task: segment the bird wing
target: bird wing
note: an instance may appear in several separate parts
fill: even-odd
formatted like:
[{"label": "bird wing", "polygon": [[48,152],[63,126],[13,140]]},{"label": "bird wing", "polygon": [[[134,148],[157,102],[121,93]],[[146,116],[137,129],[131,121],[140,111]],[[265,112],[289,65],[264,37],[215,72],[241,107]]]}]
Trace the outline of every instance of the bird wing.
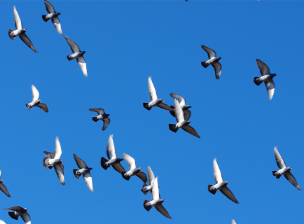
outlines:
[{"label": "bird wing", "polygon": [[104,131],[108,126],[110,122],[110,118],[106,117],[108,118],[104,118],[103,121],[104,122],[103,125],[102,130]]},{"label": "bird wing", "polygon": [[50,158],[54,158],[54,153],[49,152],[45,151],[42,152],[45,153],[45,154],[50,156]]},{"label": "bird wing", "polygon": [[162,214],[166,217],[172,219],[172,218],[169,214],[167,210],[164,208],[162,204],[159,204],[154,207]]},{"label": "bird wing", "polygon": [[20,206],[14,206],[9,208],[4,208],[4,210],[11,210],[16,211],[24,209]]},{"label": "bird wing", "polygon": [[270,74],[270,70],[269,68],[265,63],[258,59],[256,59],[258,67],[259,67],[261,75],[264,76],[264,75],[268,75]]},{"label": "bird wing", "polygon": [[171,111],[172,110],[167,104],[161,103],[157,105],[159,107],[163,109]]},{"label": "bird wing", "polygon": [[159,192],[158,181],[158,177],[156,177],[153,182],[152,191],[152,195],[151,193],[152,197],[152,200],[156,200],[160,199]]},{"label": "bird wing", "polygon": [[73,53],[78,52],[80,52],[80,48],[79,47],[76,43],[71,40],[66,36],[65,38],[71,49]]},{"label": "bird wing", "polygon": [[148,80],[148,87],[149,91],[150,99],[153,101],[158,99],[156,90],[153,83],[151,79],[151,77],[149,77]]},{"label": "bird wing", "polygon": [[30,215],[26,212],[22,214],[21,217],[25,223],[26,224],[31,224],[31,222]]},{"label": "bird wing", "polygon": [[270,101],[273,97],[275,89],[275,84],[273,80],[271,79],[270,81],[266,81],[264,82],[268,93],[268,94]]},{"label": "bird wing", "polygon": [[47,0],[45,0],[45,3],[44,1],[46,8],[47,12],[50,13],[56,13],[56,12],[54,8],[51,3]]},{"label": "bird wing", "polygon": [[55,145],[54,159],[60,159],[61,155],[62,155],[62,151],[61,146],[59,140],[58,136],[57,138],[56,136]]},{"label": "bird wing", "polygon": [[80,67],[85,77],[86,76],[87,77],[88,76],[87,71],[86,62],[84,58],[85,57],[78,57],[77,60],[78,64]]},{"label": "bird wing", "polygon": [[15,6],[14,7],[14,12],[15,26],[17,30],[20,29],[22,29],[22,22],[18,13]]},{"label": "bird wing", "polygon": [[136,163],[133,157],[129,156],[129,155],[124,153],[123,156],[127,162],[130,168],[130,170],[137,168],[136,167]]},{"label": "bird wing", "polygon": [[2,173],[1,169],[0,172],[0,178],[1,180]]},{"label": "bird wing", "polygon": [[64,166],[61,164],[57,164],[53,166],[55,167],[54,168],[59,179],[62,185],[65,185],[64,174]]},{"label": "bird wing", "polygon": [[23,34],[20,34],[19,36],[22,41],[30,48],[35,52],[37,53],[37,52],[31,41],[24,32]]},{"label": "bird wing", "polygon": [[220,188],[220,191],[228,198],[234,202],[238,204],[238,201],[237,200],[233,194],[229,189],[227,186],[223,186],[225,187]]},{"label": "bird wing", "polygon": [[191,116],[191,111],[188,110],[184,110],[183,113],[184,119],[185,121],[189,121],[189,120]]},{"label": "bird wing", "polygon": [[98,115],[102,115],[106,112],[103,111],[105,110],[101,108],[91,108],[88,110],[93,111],[94,111],[98,113]]},{"label": "bird wing", "polygon": [[54,17],[53,19],[52,17],[52,22],[57,31],[60,35],[63,35],[60,21],[58,17]]},{"label": "bird wing", "polygon": [[93,188],[92,177],[90,173],[90,171],[86,171],[88,172],[83,173],[83,178],[86,183],[86,184],[91,191],[94,192]]},{"label": "bird wing", "polygon": [[182,129],[192,135],[196,137],[200,138],[200,137],[196,131],[192,126],[188,125],[184,126],[183,125]]},{"label": "bird wing", "polygon": [[37,89],[33,84],[32,87],[31,85],[33,98],[32,100],[33,102],[39,99],[39,93]]},{"label": "bird wing", "polygon": [[301,190],[301,189],[298,184],[295,178],[291,173],[290,171],[289,171],[284,174],[284,175],[287,180],[294,186],[299,190]]},{"label": "bird wing", "polygon": [[147,177],[145,173],[141,172],[137,173],[136,176],[138,176],[145,184],[147,181]]},{"label": "bird wing", "polygon": [[221,75],[221,64],[218,62],[214,63],[212,65],[214,69],[215,73],[216,80],[217,79],[219,79]]},{"label": "bird wing", "polygon": [[3,183],[0,183],[0,189],[3,193],[9,197],[10,197],[10,195],[6,187]]},{"label": "bird wing", "polygon": [[185,120],[184,119],[183,111],[177,99],[174,100],[175,106],[175,114],[177,122],[181,122]]},{"label": "bird wing", "polygon": [[47,113],[48,112],[48,108],[46,104],[42,103],[38,103],[40,104],[36,105]]},{"label": "bird wing", "polygon": [[148,170],[149,184],[150,186],[152,183],[152,182],[155,178],[155,176],[151,168],[150,167],[149,165],[147,169]]},{"label": "bird wing", "polygon": [[125,170],[120,163],[117,163],[111,166],[118,172],[120,173],[127,172]]},{"label": "bird wing", "polygon": [[207,52],[209,59],[213,57],[216,57],[216,52],[213,50],[203,45],[200,47]]},{"label": "bird wing", "polygon": [[117,158],[115,146],[114,147],[113,135],[110,135],[107,146],[107,153],[108,159],[110,159]]},{"label": "bird wing", "polygon": [[285,161],[283,159],[279,153],[276,147],[274,147],[274,152],[276,163],[277,161],[277,166],[281,169],[285,167],[286,167]]},{"label": "bird wing", "polygon": [[86,163],[75,154],[73,154],[75,160],[77,165],[80,169],[85,168],[87,167]]},{"label": "bird wing", "polygon": [[214,175],[214,179],[216,183],[223,182],[223,180],[222,175],[217,162],[216,159],[216,157],[213,162],[213,169]]},{"label": "bird wing", "polygon": [[236,224],[235,220],[233,218],[232,223],[232,224]]},{"label": "bird wing", "polygon": [[181,107],[185,106],[186,105],[185,100],[185,98],[177,94],[173,93],[171,93],[170,96],[173,97],[173,98],[178,100]]}]

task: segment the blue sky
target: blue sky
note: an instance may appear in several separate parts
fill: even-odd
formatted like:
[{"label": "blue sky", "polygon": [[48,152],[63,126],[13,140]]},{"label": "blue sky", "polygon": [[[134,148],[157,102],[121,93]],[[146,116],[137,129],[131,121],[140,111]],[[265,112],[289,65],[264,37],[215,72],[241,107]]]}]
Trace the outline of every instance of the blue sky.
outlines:
[{"label": "blue sky", "polygon": [[[71,51],[64,38],[59,35],[49,20],[46,24],[40,16],[47,14],[42,1],[1,1],[2,54],[0,86],[2,93],[0,129],[2,148],[0,163],[2,178],[12,197],[8,198],[0,192],[1,208],[19,205],[28,208],[33,223],[183,223],[230,223],[233,218],[238,223],[300,223],[304,221],[302,213],[304,196],[283,177],[278,180],[270,172],[277,169],[273,151],[275,145],[303,189],[304,188],[303,143],[303,76],[301,66],[303,55],[303,2],[245,1],[79,1],[50,1],[60,14],[63,33],[79,45],[87,62],[88,78],[84,77],[75,60],[69,62],[66,57]],[[134,157],[138,165],[145,171],[149,165],[159,178],[160,196],[166,200],[163,205],[174,219],[169,221],[153,208],[149,213],[143,207],[144,199],[152,200],[150,194],[144,196],[140,190],[142,183],[136,176],[127,181],[111,168],[106,171],[100,167],[100,156],[106,156],[106,144],[112,133],[118,156],[126,153]],[[149,101],[148,76],[151,76],[159,96],[169,105],[175,103],[169,94],[173,92],[182,95],[192,107],[191,124],[202,138],[196,138],[181,130],[176,133],[169,131],[168,124],[176,121],[167,111],[157,108],[147,111],[141,104]],[[43,151],[54,151],[56,135],[60,140],[64,160],[66,185],[62,186],[53,170],[45,170],[42,165]],[[234,204],[219,192],[213,195],[207,191],[207,184],[214,184],[212,162],[216,157],[224,179],[241,204]],[[260,75],[255,59],[263,60],[277,76],[274,80],[276,88],[273,100],[269,100],[265,86],[255,86],[252,78]],[[15,4],[28,35],[39,53],[35,53],[18,38],[13,41],[7,36],[7,29],[14,29],[13,8]],[[71,171],[77,167],[73,157],[74,152],[91,167],[95,193],[90,192],[82,179],[76,179]],[[212,67],[204,69],[199,62],[207,60],[207,53],[201,49],[202,44],[215,50],[221,58],[222,74],[219,80],[215,79]],[[31,85],[35,85],[40,93],[40,99],[50,107],[47,114],[38,108],[26,109],[25,104],[32,100]],[[102,121],[95,123],[90,119],[96,114],[88,110],[93,107],[100,107],[110,114],[111,122],[107,130],[101,131]],[[0,218],[8,223],[18,223],[8,216],[7,211],[0,209]],[[128,169],[127,163],[123,160],[122,165]]]}]

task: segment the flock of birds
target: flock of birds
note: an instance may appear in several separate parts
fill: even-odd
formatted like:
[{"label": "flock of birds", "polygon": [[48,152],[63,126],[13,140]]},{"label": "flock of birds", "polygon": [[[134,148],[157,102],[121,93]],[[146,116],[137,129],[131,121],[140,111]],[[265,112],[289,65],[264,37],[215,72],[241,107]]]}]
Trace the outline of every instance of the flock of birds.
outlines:
[{"label": "flock of birds", "polygon": [[[115,170],[120,173],[125,180],[129,180],[133,175],[138,177],[144,182],[141,190],[145,195],[151,191],[152,201],[144,200],[143,205],[148,212],[153,206],[162,214],[166,217],[171,219],[171,217],[162,204],[165,200],[160,198],[158,180],[150,167],[147,168],[148,172],[148,176],[143,172],[141,172],[142,168],[137,168],[135,159],[124,152],[122,159],[117,157],[113,139],[113,135],[110,135],[106,148],[108,160],[101,156],[101,167],[106,170],[111,166]],[[169,111],[172,116],[176,118],[177,124],[169,124],[169,129],[175,133],[180,128],[194,136],[200,138],[199,134],[190,125],[191,106],[186,104],[185,98],[172,92],[170,95],[174,100],[174,106],[169,106],[163,103],[163,99],[159,99],[151,77],[148,77],[148,88],[151,101],[143,104],[144,108],[150,110],[154,107],[158,107]],[[59,180],[62,185],[65,185],[63,161],[60,159],[62,155],[62,151],[58,137],[55,139],[55,153],[44,151],[46,155],[43,159],[43,166],[50,169],[54,168]],[[227,186],[228,182],[224,181],[216,159],[213,160],[213,168],[215,185],[208,185],[208,191],[214,195],[219,189],[227,198],[236,203],[239,203],[234,195]],[[257,58],[257,64],[262,77],[254,77],[254,83],[258,86],[264,82],[268,93],[269,99],[273,98],[275,87],[273,78],[277,74],[271,74],[267,65]],[[280,170],[272,172],[274,177],[279,178],[284,175],[287,180],[299,190],[301,190],[296,180],[290,171],[292,167],[287,167],[283,159],[275,146],[274,151],[275,159]],[[21,20],[15,6],[14,7],[14,17],[16,30],[9,29],[9,37],[13,40],[18,36],[30,48],[35,52],[37,52],[34,46],[26,34],[27,30],[23,28]],[[94,193],[92,177],[90,171],[93,168],[89,168],[84,161],[75,154],[72,154],[79,169],[73,169],[73,174],[77,179],[82,175],[85,182],[89,189]],[[222,57],[217,57],[215,51],[203,45],[202,44],[201,48],[207,52],[209,60],[200,63],[206,69],[210,64],[214,68],[216,80],[221,77],[221,65],[219,62]],[[79,46],[67,37],[65,38],[74,54],[67,56],[68,61],[76,59],[84,75],[87,76],[86,62],[83,56],[85,52],[80,50]],[[50,19],[58,32],[62,36],[62,31],[60,21],[58,17],[61,13],[57,13],[52,5],[48,0],[44,0],[48,15],[43,15],[42,18],[46,23]],[[23,208],[19,206],[5,208],[13,211],[7,212],[11,218],[16,219],[20,216],[26,224],[30,224],[31,220],[27,208]],[[48,107],[39,98],[39,93],[36,87],[32,84],[32,101],[26,105],[27,108],[38,107],[48,113]],[[103,123],[102,131],[106,130],[110,122],[109,114],[105,113],[104,109],[100,108],[90,108],[89,110],[99,114],[91,119],[96,122],[102,119]],[[9,197],[11,196],[0,178],[0,190]],[[119,162],[126,160],[129,166],[129,170],[127,172]],[[0,224],[4,222],[0,219]],[[232,220],[233,224],[236,222]]]}]

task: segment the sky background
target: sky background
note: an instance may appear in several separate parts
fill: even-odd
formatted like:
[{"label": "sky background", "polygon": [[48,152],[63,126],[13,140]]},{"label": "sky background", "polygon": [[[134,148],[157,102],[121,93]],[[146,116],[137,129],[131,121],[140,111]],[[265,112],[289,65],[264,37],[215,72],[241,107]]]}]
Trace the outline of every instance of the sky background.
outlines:
[{"label": "sky background", "polygon": [[[8,223],[22,223],[11,219],[3,208],[19,205],[28,208],[33,223],[151,223],[204,223],[223,224],[235,219],[237,223],[303,223],[303,192],[299,191],[282,176],[278,181],[270,172],[278,169],[274,157],[273,149],[275,145],[301,186],[304,190],[303,141],[303,60],[303,2],[271,1],[153,1],[51,1],[57,12],[61,12],[60,17],[63,33],[79,45],[87,62],[88,78],[84,77],[76,61],[68,61],[66,57],[71,51],[63,36],[59,35],[50,21],[45,23],[40,16],[47,14],[43,1],[1,1],[1,76],[0,87],[2,94],[0,128],[1,149],[0,166],[2,177],[12,197],[8,198],[0,191],[0,218]],[[106,144],[112,133],[118,157],[125,153],[135,158],[137,164],[145,173],[150,165],[155,175],[159,177],[160,195],[166,200],[163,204],[174,220],[169,220],[153,208],[148,213],[143,207],[143,200],[151,200],[150,193],[145,196],[141,191],[142,181],[134,176],[127,182],[112,167],[105,171],[100,165],[100,157],[106,157]],[[197,138],[181,130],[176,133],[170,132],[168,123],[175,123],[175,119],[166,111],[156,107],[149,111],[143,108],[142,102],[149,102],[148,81],[150,75],[159,96],[168,105],[175,104],[170,92],[184,96],[192,111],[191,124],[202,138]],[[43,150],[54,152],[55,136],[59,137],[63,153],[66,186],[61,185],[54,170],[44,169],[42,162],[44,157]],[[218,161],[224,179],[240,203],[236,205],[219,192],[213,195],[207,190],[207,184],[214,184],[213,173],[213,158]],[[276,88],[273,100],[269,100],[264,84],[257,86],[253,83],[253,77],[260,75],[255,59],[263,60],[276,75],[274,79]],[[28,35],[39,53],[35,53],[18,38],[13,41],[8,38],[7,29],[15,29],[13,10],[15,4]],[[73,152],[83,159],[92,170],[94,193],[89,190],[82,178],[77,180],[71,171],[77,167],[73,157]],[[200,45],[205,45],[215,50],[221,59],[222,73],[220,79],[216,81],[213,67],[203,68],[199,62],[209,59]],[[49,110],[47,114],[37,107],[27,111],[25,104],[32,101],[31,85],[35,85],[40,93],[40,100],[48,105]],[[111,122],[106,130],[102,131],[102,121],[95,123],[91,118],[97,114],[88,110],[95,107],[100,107],[110,114]],[[122,165],[128,170],[128,164],[123,160]]]}]

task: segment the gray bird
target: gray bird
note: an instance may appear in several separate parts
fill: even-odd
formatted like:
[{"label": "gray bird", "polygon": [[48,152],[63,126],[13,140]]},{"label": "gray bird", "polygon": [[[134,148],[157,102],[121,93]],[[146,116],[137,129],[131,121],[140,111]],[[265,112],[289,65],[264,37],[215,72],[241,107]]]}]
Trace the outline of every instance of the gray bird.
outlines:
[{"label": "gray bird", "polygon": [[211,64],[213,66],[215,73],[216,80],[217,79],[219,79],[221,75],[221,63],[220,65],[219,60],[222,58],[220,57],[216,57],[216,52],[213,50],[203,45],[200,47],[207,52],[209,58],[210,59],[204,62],[201,62],[201,65],[205,68],[206,68]]},{"label": "gray bird", "polygon": [[149,185],[148,185],[145,183],[144,183],[142,188],[141,190],[145,195],[150,191],[152,191],[153,183],[155,179],[154,173],[153,172],[151,168],[150,167],[149,165],[147,169],[148,171]]},{"label": "gray bird", "polygon": [[62,186],[63,185],[65,185],[64,174],[64,169],[63,162],[60,158],[62,154],[62,151],[58,136],[57,138],[56,136],[55,145],[55,152],[53,153],[45,151],[42,152],[46,154],[48,154],[44,157],[43,161],[43,165],[47,170],[47,168],[52,169],[53,166]]},{"label": "gray bird", "polygon": [[21,217],[25,223],[26,224],[31,224],[31,221],[30,216],[27,211],[28,211],[28,208],[23,208],[19,206],[13,206],[15,207],[5,208],[5,210],[12,210],[15,212],[8,212],[9,216],[14,219],[17,220],[20,215]]},{"label": "gray bird", "polygon": [[163,206],[162,204],[165,200],[164,199],[160,199],[159,192],[158,182],[158,178],[157,176],[153,182],[152,191],[152,201],[144,200],[144,208],[148,211],[153,207],[154,207],[162,214],[166,217],[172,219],[168,212],[167,211]]},{"label": "gray bird", "polygon": [[285,162],[279,153],[276,147],[274,147],[275,161],[276,159],[277,165],[277,166],[281,169],[277,171],[272,171],[273,176],[276,176],[277,180],[278,179],[282,176],[280,175],[284,175],[287,180],[294,186],[299,190],[301,190],[301,189],[298,184],[295,178],[291,173],[290,170],[293,168],[286,166]]},{"label": "gray bird", "polygon": [[15,37],[19,36],[22,41],[30,48],[35,52],[37,53],[37,52],[35,48],[30,40],[25,33],[27,30],[28,29],[23,29],[22,24],[22,22],[17,11],[15,5],[14,8],[14,14],[15,24],[16,30],[12,30],[10,29],[8,30],[8,34],[10,38],[10,39],[14,40],[15,38]]},{"label": "gray bird", "polygon": [[124,153],[123,156],[124,158],[127,162],[130,168],[130,170],[126,172],[123,172],[121,173],[124,179],[129,180],[131,176],[137,175],[145,184],[147,181],[147,177],[145,173],[141,172],[142,168],[138,168],[136,167],[136,163],[133,157],[130,156]]},{"label": "gray bird", "polygon": [[86,52],[85,51],[81,51],[79,47],[76,43],[71,40],[66,36],[65,38],[71,49],[73,53],[72,55],[67,56],[67,59],[70,61],[76,58],[77,62],[81,69],[83,73],[86,77],[88,76],[87,71],[86,62],[83,56]]},{"label": "gray bird", "polygon": [[90,171],[93,168],[89,168],[83,160],[79,158],[76,154],[73,154],[77,165],[80,168],[78,169],[73,169],[74,176],[78,179],[82,174],[83,176],[83,178],[86,184],[91,191],[94,192],[93,188],[92,177]]},{"label": "gray bird", "polygon": [[94,117],[92,117],[92,120],[96,122],[99,120],[102,120],[104,123],[102,128],[103,132],[108,126],[110,122],[110,118],[107,117],[111,114],[106,114],[104,110],[105,109],[99,108],[91,108],[88,110],[93,111],[98,113],[98,116]]},{"label": "gray bird", "polygon": [[58,17],[62,13],[57,13],[54,8],[52,4],[47,0],[44,0],[45,2],[46,9],[49,14],[47,15],[42,15],[42,19],[46,22],[51,19],[54,26],[59,34],[62,35],[62,31],[60,21]]},{"label": "gray bird", "polygon": [[238,204],[239,203],[233,194],[226,185],[230,182],[226,181],[223,181],[222,175],[216,160],[215,158],[213,162],[213,167],[214,177],[216,184],[214,185],[208,185],[208,191],[213,194],[215,194],[217,190],[219,190],[229,199],[234,202]]},{"label": "gray bird", "polygon": [[179,128],[181,128],[185,131],[191,134],[196,137],[200,138],[200,137],[197,133],[194,128],[189,125],[190,123],[190,121],[188,121],[191,115],[191,112],[188,110],[183,111],[177,99],[175,99],[175,115],[177,123],[178,124],[169,124],[169,129],[174,132],[177,132]]},{"label": "gray bird", "polygon": [[0,169],[0,189],[3,193],[9,197],[11,197],[5,185],[3,184],[4,180],[1,180],[2,173]]},{"label": "gray bird", "polygon": [[272,78],[276,76],[276,74],[271,74],[269,68],[265,63],[258,59],[256,59],[260,72],[262,76],[260,77],[254,77],[254,83],[258,86],[263,82],[264,82],[266,87],[269,98],[271,100],[273,97],[275,89],[275,84]]},{"label": "gray bird", "polygon": [[167,105],[163,103],[162,104],[163,99],[158,99],[157,93],[153,83],[151,79],[151,77],[149,77],[148,80],[148,85],[149,93],[151,101],[152,102],[147,103],[143,103],[144,108],[148,109],[146,110],[151,110],[152,108],[152,107],[156,106],[166,110],[171,110],[171,108]]},{"label": "gray bird", "polygon": [[28,110],[35,106],[40,108],[46,112],[46,113],[48,112],[48,108],[46,104],[42,103],[41,102],[40,104],[41,100],[39,100],[39,93],[35,86],[33,85],[30,87],[32,88],[32,92],[33,98],[31,103],[26,104],[26,106]]},{"label": "gray bird", "polygon": [[[181,107],[183,111],[185,111],[189,109],[190,108],[192,107],[190,105],[186,105],[186,103],[185,98],[177,94],[173,93],[172,93],[169,95],[173,98],[178,100]],[[175,117],[175,106],[170,105],[172,106],[169,107],[173,110],[170,110],[170,114],[174,117]],[[191,116],[191,113],[192,112],[188,111],[185,113],[190,113]],[[190,116],[189,117],[190,119]]]}]

